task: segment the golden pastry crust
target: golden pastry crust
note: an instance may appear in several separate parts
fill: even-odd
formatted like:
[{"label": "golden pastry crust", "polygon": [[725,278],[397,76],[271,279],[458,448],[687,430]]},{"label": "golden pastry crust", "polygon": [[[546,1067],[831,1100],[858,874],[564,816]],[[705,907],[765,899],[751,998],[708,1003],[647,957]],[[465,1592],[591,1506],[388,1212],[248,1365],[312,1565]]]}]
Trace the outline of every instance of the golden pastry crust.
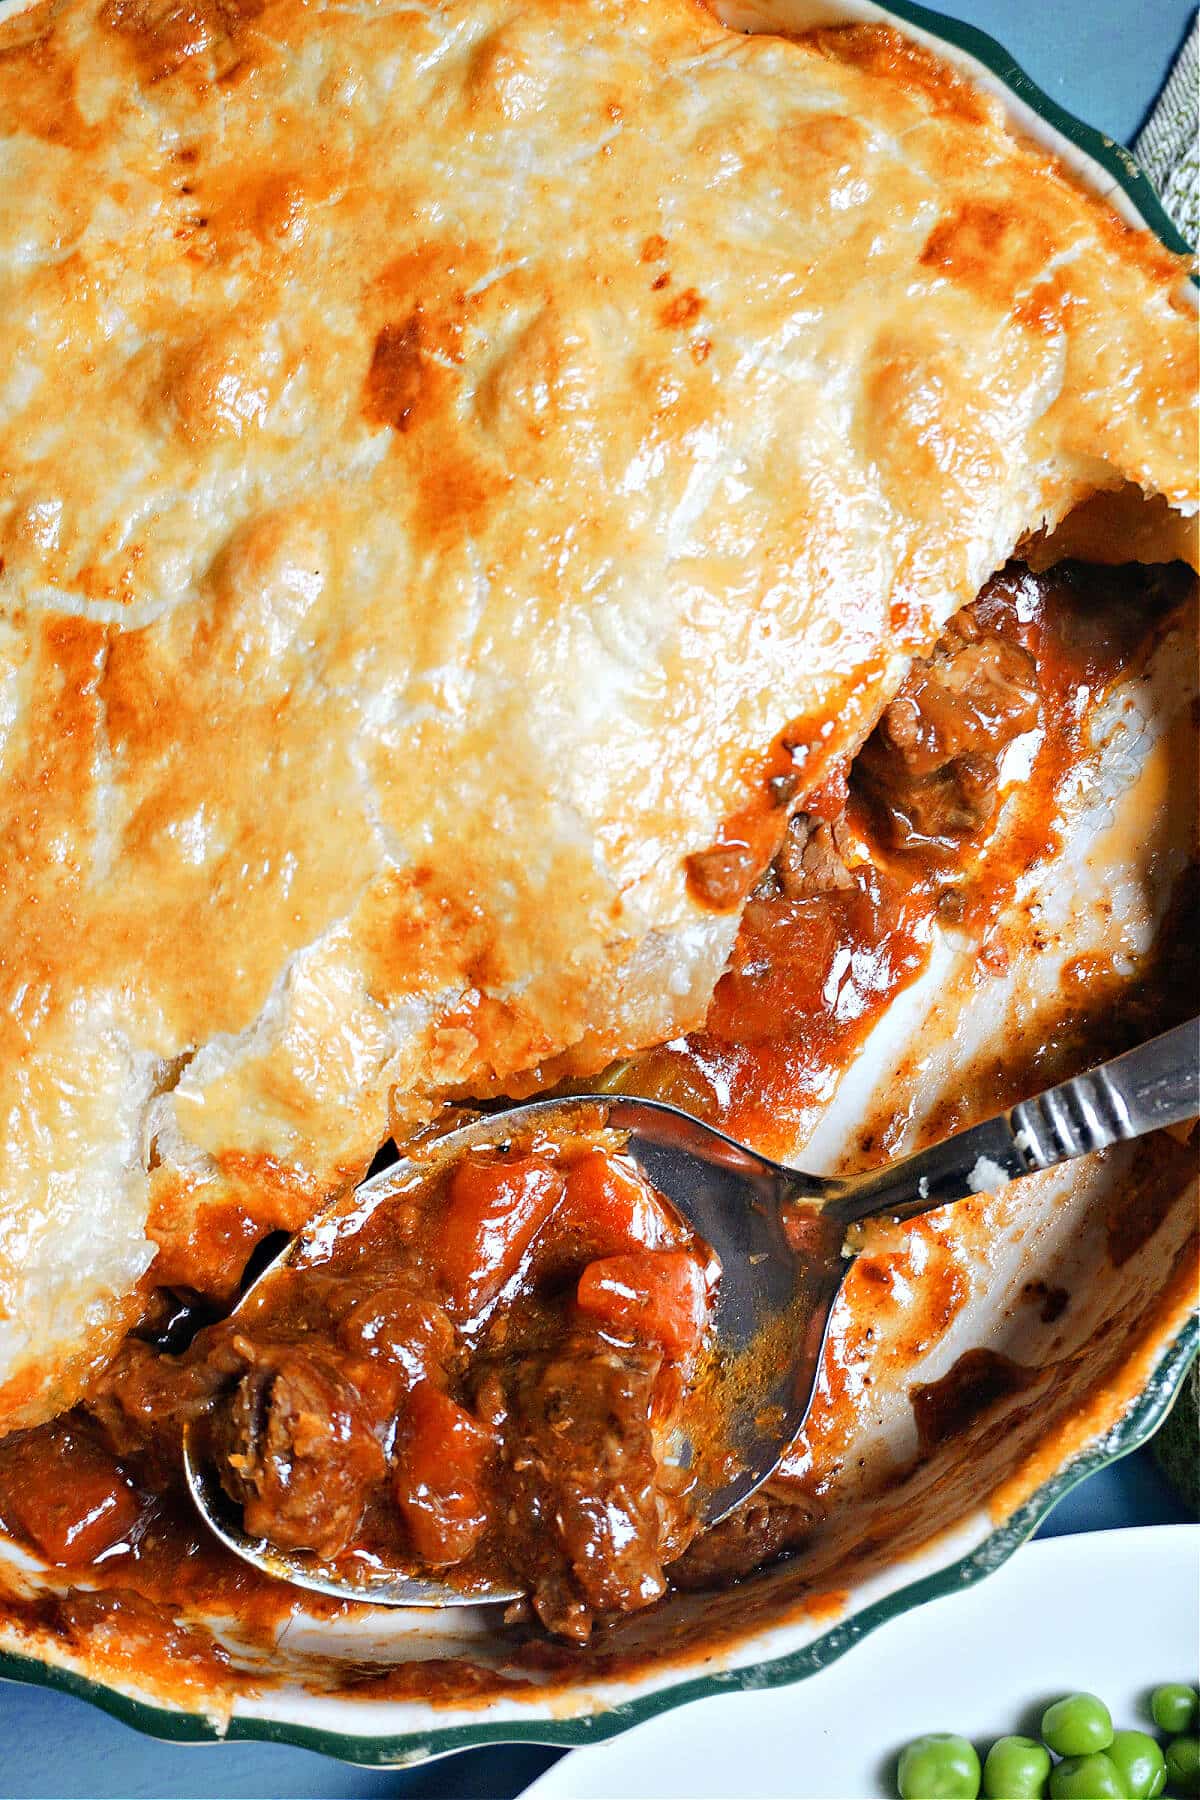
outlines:
[{"label": "golden pastry crust", "polygon": [[1128,482],[1195,510],[1194,328],[1172,299],[1179,263],[1084,195],[1046,156],[1009,136],[995,104],[888,30],[740,37],[691,0],[374,0],[62,0],[0,24],[0,637],[1,988],[0,1429],[63,1405],[125,1325],[145,1273],[219,1290],[264,1225],[297,1223],[330,1189],[360,1173],[386,1130],[389,1092],[414,1119],[444,1092],[491,1086],[573,1048],[584,1063],[671,1035],[700,1018],[737,923],[737,891],[716,911],[688,883],[688,859],[747,832],[753,863],[783,824],[760,783],[766,749],[794,722],[801,795],[876,717],[909,657],[1024,538],[1094,491]]}]

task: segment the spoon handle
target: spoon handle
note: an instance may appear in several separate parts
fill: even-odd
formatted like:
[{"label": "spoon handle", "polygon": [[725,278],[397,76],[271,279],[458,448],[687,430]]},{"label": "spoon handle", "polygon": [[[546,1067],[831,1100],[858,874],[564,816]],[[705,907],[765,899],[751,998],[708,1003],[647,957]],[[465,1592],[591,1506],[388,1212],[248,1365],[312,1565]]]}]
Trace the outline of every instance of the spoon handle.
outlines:
[{"label": "spoon handle", "polygon": [[1200,1114],[1200,1019],[1193,1019],[1123,1054],[921,1152],[875,1173],[851,1180],[831,1207],[846,1224],[880,1214],[905,1219],[980,1192],[992,1192],[1011,1180],[1172,1124],[1182,1123]]}]

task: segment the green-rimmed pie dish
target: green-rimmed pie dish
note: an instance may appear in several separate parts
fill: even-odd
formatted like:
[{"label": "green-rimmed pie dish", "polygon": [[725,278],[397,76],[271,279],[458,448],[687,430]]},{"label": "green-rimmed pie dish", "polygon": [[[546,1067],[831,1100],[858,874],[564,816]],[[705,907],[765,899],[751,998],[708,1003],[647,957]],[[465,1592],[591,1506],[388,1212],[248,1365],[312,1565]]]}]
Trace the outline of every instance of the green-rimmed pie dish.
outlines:
[{"label": "green-rimmed pie dish", "polygon": [[[617,1734],[650,1715],[722,1688],[782,1685],[816,1672],[894,1616],[996,1570],[1074,1483],[1144,1442],[1165,1414],[1197,1345],[1195,1153],[1182,1136],[1110,1153],[972,1201],[905,1234],[889,1228],[867,1247],[835,1315],[812,1427],[784,1475],[804,1527],[720,1586],[691,1581],[576,1647],[511,1626],[490,1606],[435,1613],[313,1605],[300,1597],[265,1626],[189,1603],[163,1610],[105,1573],[45,1568],[28,1550],[0,1536],[0,1676],[75,1692],[149,1735],[180,1741],[251,1739],[288,1742],[362,1764],[404,1764],[472,1746],[517,1740],[573,1746]],[[1026,846],[986,955],[962,919],[934,932],[913,979],[898,983],[865,1027],[845,1073],[768,1146],[818,1170],[896,1149],[990,1110],[1008,1082],[1036,1087],[1046,1047],[1069,1060],[1119,992],[1123,1000],[1167,960],[1169,989],[1193,978],[1173,957],[1172,933],[1186,934],[1184,879],[1195,850],[1195,610],[1183,605],[1088,714],[1058,798],[1053,840]],[[731,30],[789,35],[848,25],[888,25],[1001,105],[1011,124],[1113,210],[1125,231],[1152,234],[1173,253],[1188,252],[1129,153],[1062,111],[981,31],[920,6],[839,0],[730,0],[719,12]],[[222,6],[196,5],[186,29],[216,42]],[[620,1063],[606,1079],[631,1079]]]}]

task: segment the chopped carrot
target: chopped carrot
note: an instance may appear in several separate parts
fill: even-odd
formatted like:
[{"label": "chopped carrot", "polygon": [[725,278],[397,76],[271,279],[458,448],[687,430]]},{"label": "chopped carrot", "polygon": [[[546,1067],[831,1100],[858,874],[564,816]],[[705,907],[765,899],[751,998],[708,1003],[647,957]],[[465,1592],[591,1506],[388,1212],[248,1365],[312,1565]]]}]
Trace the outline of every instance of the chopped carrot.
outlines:
[{"label": "chopped carrot", "polygon": [[410,1394],[404,1433],[393,1479],[393,1496],[406,1524],[412,1546],[422,1559],[433,1564],[459,1563],[473,1551],[488,1524],[487,1466],[495,1448],[492,1433],[441,1389],[425,1381]]},{"label": "chopped carrot", "polygon": [[564,1191],[564,1179],[557,1169],[534,1156],[509,1158],[469,1153],[455,1168],[448,1185],[445,1210],[440,1221],[437,1240],[437,1260],[442,1278],[446,1309],[459,1318],[472,1318],[494,1299],[514,1273]]},{"label": "chopped carrot", "polygon": [[586,1267],[578,1283],[577,1304],[582,1311],[620,1336],[658,1344],[669,1356],[683,1356],[699,1348],[709,1319],[706,1277],[693,1256],[687,1252],[667,1251],[621,1255],[596,1260]]},{"label": "chopped carrot", "polygon": [[13,1490],[2,1497],[4,1518],[51,1564],[71,1566],[89,1564],[134,1533],[140,1510],[137,1495],[124,1475],[104,1452],[78,1440],[70,1442],[71,1459],[64,1453],[55,1468],[32,1469],[29,1485],[13,1483]]},{"label": "chopped carrot", "polygon": [[562,1226],[577,1233],[591,1256],[603,1257],[639,1249],[656,1250],[679,1244],[685,1233],[639,1174],[599,1147],[585,1151],[568,1166],[566,1194],[558,1215]]}]

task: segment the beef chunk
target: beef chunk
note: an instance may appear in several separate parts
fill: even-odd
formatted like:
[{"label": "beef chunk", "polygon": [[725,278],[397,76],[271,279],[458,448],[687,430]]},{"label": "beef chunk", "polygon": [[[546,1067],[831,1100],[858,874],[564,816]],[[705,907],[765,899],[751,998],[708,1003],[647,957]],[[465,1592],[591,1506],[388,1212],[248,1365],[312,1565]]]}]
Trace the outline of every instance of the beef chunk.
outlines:
[{"label": "beef chunk", "polygon": [[213,1418],[212,1446],[223,1487],[242,1508],[245,1531],[286,1550],[306,1550],[328,1559],[341,1553],[355,1539],[369,1497],[384,1476],[384,1457],[354,1385],[339,1369],[312,1354],[289,1347],[253,1345],[241,1340],[249,1367]]},{"label": "beef chunk", "polygon": [[185,1425],[201,1416],[232,1369],[218,1357],[202,1362],[158,1354],[153,1345],[136,1338],[128,1338],[85,1400],[84,1408],[114,1457],[138,1456],[145,1472],[159,1486],[166,1489],[177,1478],[182,1454],[182,1438]]},{"label": "beef chunk", "polygon": [[839,846],[840,827],[799,812],[790,821],[784,842],[776,858],[774,872],[780,888],[788,900],[806,899],[852,887],[854,883]]},{"label": "beef chunk", "polygon": [[656,1461],[649,1418],[658,1358],[609,1346],[599,1337],[580,1334],[560,1348],[527,1359],[514,1369],[509,1401],[512,1445],[510,1520],[514,1558],[525,1562],[534,1608],[547,1628],[583,1642],[589,1634],[593,1612],[626,1611],[647,1604],[665,1592]]},{"label": "beef chunk", "polygon": [[680,1560],[670,1566],[671,1585],[687,1590],[727,1585],[730,1580],[744,1576],[797,1543],[811,1528],[817,1516],[817,1509],[802,1502],[785,1501],[761,1490],[712,1529],[694,1539]]},{"label": "beef chunk", "polygon": [[929,659],[916,663],[855,763],[855,784],[867,796],[892,845],[902,850],[934,846],[948,849],[987,828],[995,813],[998,760],[1006,745],[1038,723],[1039,696],[1035,663],[1023,646],[981,629],[970,606],[956,616]]},{"label": "beef chunk", "polygon": [[354,1285],[348,1284],[348,1303],[338,1322],[338,1340],[354,1357],[379,1360],[394,1368],[404,1385],[413,1386],[448,1368],[455,1355],[454,1328],[447,1313],[430,1294],[419,1292],[414,1284],[397,1281],[372,1289],[360,1298]]}]

